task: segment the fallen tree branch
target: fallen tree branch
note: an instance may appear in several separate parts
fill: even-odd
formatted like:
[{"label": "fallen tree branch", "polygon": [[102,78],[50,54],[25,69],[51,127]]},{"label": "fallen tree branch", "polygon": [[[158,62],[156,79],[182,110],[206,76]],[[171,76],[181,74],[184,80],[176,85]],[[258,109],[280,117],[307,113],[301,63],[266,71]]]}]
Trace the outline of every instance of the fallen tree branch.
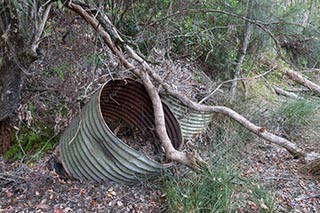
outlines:
[{"label": "fallen tree branch", "polygon": [[297,72],[287,69],[285,69],[284,72],[290,79],[304,86],[310,90],[316,93],[316,94],[320,96],[320,86],[310,81],[305,78],[300,74]]},{"label": "fallen tree branch", "polygon": [[[128,69],[129,69],[142,80],[152,101],[154,111],[156,130],[160,140],[166,152],[166,156],[170,159],[184,164],[195,170],[199,169],[205,165],[205,163],[199,156],[194,153],[186,153],[176,150],[172,145],[166,131],[164,116],[161,100],[157,91],[150,78],[150,76],[162,86],[168,93],[177,98],[185,105],[195,110],[200,111],[219,113],[225,114],[232,118],[244,127],[253,133],[266,140],[276,144],[286,149],[296,158],[303,158],[307,159],[312,157],[316,158],[320,157],[320,155],[313,153],[311,154],[307,153],[295,144],[288,140],[268,132],[265,127],[261,127],[257,126],[238,113],[229,108],[222,106],[207,106],[193,101],[186,96],[182,94],[177,90],[173,88],[161,78],[152,67],[129,46],[123,42],[119,45],[115,45],[115,41],[120,42],[124,41],[119,37],[114,41],[112,40],[110,35],[115,36],[119,36],[117,32],[108,32],[115,29],[108,18],[104,15],[104,22],[111,26],[106,28],[101,25],[94,16],[80,6],[69,0],[67,7],[80,15],[100,34],[109,48],[119,59],[122,64]],[[139,69],[126,59],[121,48],[124,48],[130,57],[141,64],[143,68]]]},{"label": "fallen tree branch", "polygon": [[297,94],[290,92],[284,90],[278,87],[273,87],[273,88],[277,94],[282,95],[288,97],[295,98],[299,98],[299,96]]},{"label": "fallen tree branch", "polygon": [[238,113],[229,108],[222,106],[209,106],[197,103],[193,101],[186,96],[182,94],[178,91],[172,88],[168,83],[164,82],[158,74],[140,57],[130,48],[128,48],[129,54],[136,60],[141,63],[154,79],[158,82],[165,88],[168,93],[177,98],[184,104],[189,107],[195,110],[200,111],[219,113],[225,114],[232,118],[248,130],[266,140],[276,144],[284,148],[292,155],[296,158],[304,158],[308,160],[312,160],[312,159],[320,157],[320,155],[313,153],[308,153],[304,152],[304,150],[300,148],[295,144],[290,141],[279,136],[273,134],[267,131],[265,127],[259,127],[252,123],[244,117]]},{"label": "fallen tree branch", "polygon": [[[153,105],[155,120],[156,131],[161,142],[165,150],[167,158],[172,160],[186,165],[194,170],[199,170],[207,164],[195,153],[186,153],[176,150],[173,146],[167,133],[165,125],[164,114],[160,97],[149,76],[148,73],[141,69],[137,68],[125,58],[121,50],[112,42],[110,34],[106,30],[113,30],[114,28],[111,24],[110,20],[105,16],[103,17],[105,20],[111,27],[107,29],[104,29],[96,19],[88,12],[79,5],[75,4],[70,1],[66,6],[81,16],[101,35],[105,42],[112,52],[112,53],[116,55],[124,66],[129,69],[142,80],[147,91],[151,99]],[[126,45],[125,46],[126,49],[132,51],[130,47]],[[119,35],[113,31],[112,34],[114,36]],[[122,41],[122,39],[118,38],[118,41]]]}]

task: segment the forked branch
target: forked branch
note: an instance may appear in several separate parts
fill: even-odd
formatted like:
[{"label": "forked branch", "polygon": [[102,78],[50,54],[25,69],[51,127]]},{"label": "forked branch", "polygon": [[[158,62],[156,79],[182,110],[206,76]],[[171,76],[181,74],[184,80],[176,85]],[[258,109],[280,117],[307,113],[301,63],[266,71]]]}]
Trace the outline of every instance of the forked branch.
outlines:
[{"label": "forked branch", "polygon": [[147,62],[146,62],[140,57],[130,48],[127,48],[128,51],[132,58],[133,58],[142,64],[144,68],[148,71],[152,77],[164,87],[168,93],[177,98],[184,104],[189,107],[195,110],[208,112],[221,113],[227,115],[232,118],[244,127],[253,133],[266,140],[276,144],[286,149],[291,154],[296,158],[304,158],[308,160],[312,160],[312,159],[320,157],[320,155],[315,153],[307,153],[302,149],[292,142],[279,136],[273,134],[267,131],[265,127],[259,127],[254,124],[248,120],[243,116],[229,108],[222,106],[210,106],[198,103],[193,101],[175,89],[172,88],[169,84],[162,80],[160,76],[151,68]]}]

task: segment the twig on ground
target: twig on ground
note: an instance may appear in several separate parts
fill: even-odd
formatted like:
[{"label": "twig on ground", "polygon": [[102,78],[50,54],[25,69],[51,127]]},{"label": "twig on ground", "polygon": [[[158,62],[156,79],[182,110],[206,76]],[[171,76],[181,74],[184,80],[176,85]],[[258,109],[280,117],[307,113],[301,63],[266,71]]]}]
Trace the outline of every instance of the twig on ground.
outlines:
[{"label": "twig on ground", "polygon": [[320,196],[320,194],[312,194],[308,195],[301,195],[296,198],[294,198],[295,201],[299,201],[312,198],[319,198]]},{"label": "twig on ground", "polygon": [[294,93],[286,91],[278,87],[274,87],[274,89],[277,94],[293,98],[299,98],[299,96]]}]

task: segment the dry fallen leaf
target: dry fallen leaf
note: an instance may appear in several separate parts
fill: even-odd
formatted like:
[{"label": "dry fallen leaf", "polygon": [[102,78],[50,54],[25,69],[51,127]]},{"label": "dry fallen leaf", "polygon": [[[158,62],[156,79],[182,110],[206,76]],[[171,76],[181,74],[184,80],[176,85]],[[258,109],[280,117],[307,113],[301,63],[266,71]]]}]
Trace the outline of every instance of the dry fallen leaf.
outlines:
[{"label": "dry fallen leaf", "polygon": [[64,212],[60,209],[56,209],[55,208],[54,213],[61,213]]},{"label": "dry fallen leaf", "polygon": [[265,204],[263,199],[261,199],[260,202],[260,207],[265,210],[269,210],[269,209],[266,204]]}]

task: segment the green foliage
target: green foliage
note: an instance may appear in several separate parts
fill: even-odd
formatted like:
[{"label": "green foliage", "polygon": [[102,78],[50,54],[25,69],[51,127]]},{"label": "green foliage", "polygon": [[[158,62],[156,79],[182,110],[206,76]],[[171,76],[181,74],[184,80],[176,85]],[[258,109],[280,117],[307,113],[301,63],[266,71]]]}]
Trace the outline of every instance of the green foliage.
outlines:
[{"label": "green foliage", "polygon": [[16,17],[18,21],[19,29],[22,33],[22,37],[25,37],[27,40],[27,38],[30,33],[29,31],[32,26],[33,22],[34,24],[32,17],[30,13],[31,10],[33,5],[33,1],[31,0],[20,1],[18,0],[13,0],[9,5],[10,9],[16,13]]},{"label": "green foliage", "polygon": [[[132,3],[123,3],[121,7],[113,9],[113,15],[117,28],[143,52],[147,57],[153,48],[157,48],[167,51],[167,55],[180,58],[181,56],[198,61],[205,65],[207,74],[215,80],[225,80],[233,78],[233,68],[243,35],[245,20],[240,17],[245,17],[248,5],[248,1],[229,0],[225,1],[220,0],[216,1],[211,0],[193,1],[170,1],[164,0],[150,3],[149,1],[140,1]],[[278,40],[281,47],[285,50],[287,59],[297,65],[305,67],[319,67],[320,46],[319,42],[319,24],[318,13],[320,6],[318,1],[265,1],[254,1],[252,19],[258,23],[264,23],[264,29],[253,23],[253,31],[247,51],[246,59],[251,60],[258,54],[267,54],[277,48],[268,31]],[[251,72],[244,67],[242,73]],[[235,15],[229,15],[223,12],[231,13]]]},{"label": "green foliage", "polygon": [[60,0],[58,0],[57,3],[59,9],[62,9],[63,7],[63,2]]},{"label": "green foliage", "polygon": [[64,74],[68,67],[66,64],[61,64],[61,65],[53,67],[53,71],[57,74],[59,78],[63,81],[65,80],[65,76]]},{"label": "green foliage", "polygon": [[275,110],[274,114],[274,118],[277,122],[278,128],[280,128],[284,131],[286,135],[291,136],[295,136],[299,135],[299,130],[306,128],[318,129],[320,126],[319,122],[320,116],[319,111],[320,113],[320,101],[310,98],[303,99],[293,99],[286,101],[282,103],[278,110]]},{"label": "green foliage", "polygon": [[280,42],[282,48],[286,51],[288,59],[295,65],[303,67],[320,67],[318,60],[320,52],[319,37],[319,24],[318,13],[320,6],[320,2],[308,0],[309,1],[303,1],[273,2],[270,6],[274,12],[271,17],[276,24],[272,25],[272,32],[276,35]]},{"label": "green foliage", "polygon": [[18,133],[16,137],[13,138],[13,144],[11,148],[5,153],[5,159],[14,161],[18,160],[22,160],[30,162],[31,161],[36,161],[44,154],[49,150],[53,148],[56,142],[55,136],[53,128],[49,128],[45,126],[42,126],[35,129],[27,126],[23,126]]},{"label": "green foliage", "polygon": [[270,213],[275,212],[276,204],[276,199],[275,194],[271,192],[264,187],[259,184],[258,184],[253,181],[248,186],[252,195],[251,198],[252,202],[254,202],[258,206],[261,213]]},{"label": "green foliage", "polygon": [[274,212],[276,205],[275,195],[272,191],[256,181],[252,179],[240,179],[238,173],[235,169],[233,169],[230,161],[220,157],[215,157],[210,161],[208,169],[198,174],[189,175],[185,178],[181,180],[177,180],[174,176],[167,174],[164,179],[165,193],[168,204],[168,208],[170,212],[233,212],[239,209],[249,209],[253,207],[248,206],[248,203],[253,204],[259,209],[259,212]]},{"label": "green foliage", "polygon": [[184,181],[177,181],[171,176],[167,176],[166,181],[165,179],[166,196],[168,200],[170,213],[171,212],[228,212],[230,205],[232,193],[235,191],[235,187],[232,181],[236,176],[235,172],[225,164],[225,161],[216,162],[212,161],[208,169],[197,175],[189,178]]}]

